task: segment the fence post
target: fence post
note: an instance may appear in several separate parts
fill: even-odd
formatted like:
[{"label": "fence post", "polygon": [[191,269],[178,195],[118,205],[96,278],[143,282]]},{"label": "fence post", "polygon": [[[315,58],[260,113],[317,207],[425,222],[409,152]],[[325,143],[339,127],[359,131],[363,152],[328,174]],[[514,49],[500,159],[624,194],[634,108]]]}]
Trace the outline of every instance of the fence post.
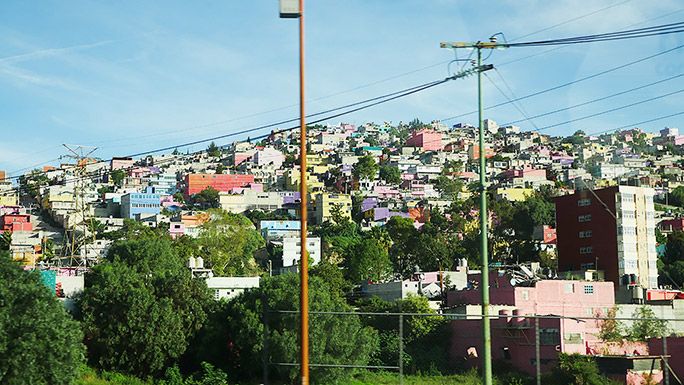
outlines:
[{"label": "fence post", "polygon": [[262,321],[264,326],[263,331],[263,347],[262,351],[263,371],[263,385],[268,385],[268,379],[269,375],[268,372],[269,360],[268,343],[269,339],[268,318],[269,311],[268,306],[268,302],[266,298],[262,298],[262,312],[263,310]]},{"label": "fence post", "polygon": [[535,317],[535,344],[536,366],[536,384],[541,385],[541,368],[540,364],[541,359],[540,344],[540,326],[539,317],[537,314]]},{"label": "fence post", "polygon": [[664,366],[663,371],[664,369],[664,385],[669,385],[670,383],[670,370],[667,355],[668,355],[667,346],[667,338],[666,336],[662,336],[662,345]]},{"label": "fence post", "polygon": [[399,370],[399,381],[400,385],[403,385],[403,314],[399,314],[399,358],[398,362]]}]

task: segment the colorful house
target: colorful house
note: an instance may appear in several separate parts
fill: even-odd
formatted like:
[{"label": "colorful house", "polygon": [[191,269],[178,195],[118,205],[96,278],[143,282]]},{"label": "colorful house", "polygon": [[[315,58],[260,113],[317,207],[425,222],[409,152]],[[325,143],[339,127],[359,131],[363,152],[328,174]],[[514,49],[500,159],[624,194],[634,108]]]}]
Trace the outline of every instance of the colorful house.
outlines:
[{"label": "colorful house", "polygon": [[254,176],[246,174],[187,174],[185,177],[185,195],[190,196],[198,193],[209,187],[211,187],[218,191],[227,192],[236,187],[244,187],[254,182]]}]

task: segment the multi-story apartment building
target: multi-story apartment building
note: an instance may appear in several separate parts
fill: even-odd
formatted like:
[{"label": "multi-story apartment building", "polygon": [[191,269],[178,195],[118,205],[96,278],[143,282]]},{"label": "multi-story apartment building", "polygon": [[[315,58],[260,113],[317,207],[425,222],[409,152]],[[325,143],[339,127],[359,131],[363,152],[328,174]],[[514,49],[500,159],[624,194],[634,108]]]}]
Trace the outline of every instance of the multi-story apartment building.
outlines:
[{"label": "multi-story apartment building", "polygon": [[333,212],[338,208],[341,215],[344,217],[351,219],[352,200],[350,195],[344,194],[332,194],[323,192],[315,195],[314,199],[312,199],[313,203],[312,208],[309,213],[310,215],[310,219],[313,219],[315,224],[322,224],[327,220],[331,220]]},{"label": "multi-story apartment building", "polygon": [[658,279],[653,196],[656,192],[650,188],[627,186],[614,186],[594,191],[588,189],[580,190],[573,194],[556,198],[556,211],[559,271],[571,271],[595,269],[604,271],[606,279],[615,283],[616,289],[623,286],[636,286],[644,288],[658,288]]},{"label": "multi-story apartment building", "polygon": [[142,193],[130,193],[126,194],[121,197],[121,214],[123,218],[133,218],[150,216],[159,214],[161,210],[161,195],[153,192],[149,191]]}]

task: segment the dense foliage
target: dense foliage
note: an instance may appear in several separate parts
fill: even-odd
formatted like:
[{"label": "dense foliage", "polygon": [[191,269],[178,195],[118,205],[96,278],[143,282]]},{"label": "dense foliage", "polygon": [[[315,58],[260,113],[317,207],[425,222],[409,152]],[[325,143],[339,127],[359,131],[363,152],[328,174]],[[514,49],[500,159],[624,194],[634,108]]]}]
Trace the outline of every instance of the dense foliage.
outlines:
[{"label": "dense foliage", "polygon": [[[213,346],[197,358],[212,362],[238,378],[255,378],[261,374],[263,353],[273,362],[296,362],[298,358],[298,338],[299,280],[297,274],[286,274],[264,279],[260,288],[246,293],[236,300],[226,303],[202,332],[198,346]],[[311,362],[331,364],[367,365],[378,346],[379,342],[376,331],[362,324],[358,315],[311,314],[310,332],[311,350]],[[330,311],[352,312],[352,309],[338,291],[317,275],[313,275],[310,280],[310,308],[311,312]],[[311,371],[312,382],[322,384],[333,384],[352,374],[353,370],[337,368],[327,368],[313,367]],[[273,366],[274,376],[292,380],[299,373],[295,367]]]},{"label": "dense foliage", "polygon": [[206,309],[211,299],[204,280],[193,279],[186,268],[186,260],[176,243],[167,237],[141,235],[113,243],[106,261],[94,266],[86,276],[85,290],[78,301],[90,363],[99,368],[134,374],[143,377],[152,374],[159,374],[165,367],[174,362],[185,352],[190,340],[201,327],[207,317]]},{"label": "dense foliage", "polygon": [[84,357],[84,348],[81,342],[82,336],[79,325],[68,315],[63,306],[42,282],[38,272],[27,272],[11,261],[6,253],[0,251],[0,383],[10,385],[37,384],[71,384]]}]

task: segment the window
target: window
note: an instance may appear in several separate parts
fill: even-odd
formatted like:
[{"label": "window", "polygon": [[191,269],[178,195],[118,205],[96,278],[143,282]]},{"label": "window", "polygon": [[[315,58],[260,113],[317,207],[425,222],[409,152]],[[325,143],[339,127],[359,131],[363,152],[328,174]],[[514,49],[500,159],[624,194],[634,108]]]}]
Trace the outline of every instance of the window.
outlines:
[{"label": "window", "polygon": [[588,206],[591,205],[591,199],[585,198],[586,199],[581,199],[577,201],[577,205],[580,207]]},{"label": "window", "polygon": [[578,222],[582,223],[585,222],[590,222],[592,218],[592,215],[590,214],[584,214],[586,215],[582,215],[578,216]]},{"label": "window", "polygon": [[636,235],[636,227],[630,226],[622,226],[622,234],[620,235]]},{"label": "window", "polygon": [[636,217],[635,212],[633,211],[623,211],[623,218],[628,219],[635,219]]},{"label": "window", "polygon": [[592,285],[584,285],[584,294],[593,294],[594,292],[594,286]]},{"label": "window", "polygon": [[556,345],[560,344],[560,334],[559,329],[555,328],[540,328],[540,345]]},{"label": "window", "polygon": [[581,333],[565,333],[564,336],[564,342],[567,344],[582,344],[582,338]]},{"label": "window", "polygon": [[564,292],[567,294],[574,293],[574,284],[572,283],[566,283],[564,287]]},{"label": "window", "polygon": [[593,251],[592,247],[590,246],[586,247],[580,247],[579,252],[581,254],[591,254]]},{"label": "window", "polygon": [[635,200],[634,194],[628,193],[622,193],[622,201],[625,202],[634,202]]},{"label": "window", "polygon": [[588,238],[592,237],[592,232],[591,230],[588,230],[584,231],[580,231],[579,234],[579,238]]}]

